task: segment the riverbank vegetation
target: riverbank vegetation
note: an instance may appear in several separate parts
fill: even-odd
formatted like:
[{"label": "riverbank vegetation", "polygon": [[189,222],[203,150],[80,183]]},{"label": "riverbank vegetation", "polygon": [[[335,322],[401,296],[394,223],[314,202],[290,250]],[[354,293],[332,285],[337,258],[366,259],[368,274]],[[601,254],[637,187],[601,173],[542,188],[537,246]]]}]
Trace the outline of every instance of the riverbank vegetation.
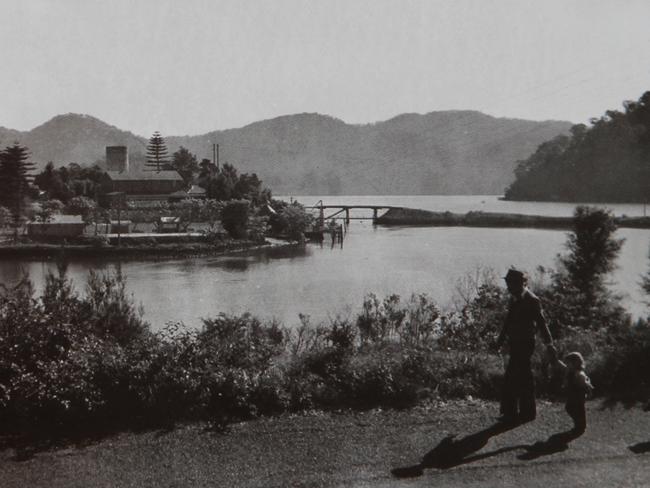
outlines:
[{"label": "riverbank vegetation", "polygon": [[[464,214],[448,212],[438,212],[426,210],[405,208],[391,208],[375,220],[376,225],[403,225],[451,227],[455,226],[472,227],[517,228],[570,229],[573,225],[573,218],[569,216],[551,216],[475,211],[471,211]],[[635,217],[621,216],[612,218],[618,227],[631,228],[650,228],[650,217]]]},{"label": "riverbank vegetation", "polygon": [[647,202],[647,189],[650,182],[648,163],[650,156],[650,90],[641,96],[638,101],[624,101],[624,111],[609,110],[602,117],[592,119],[589,127],[579,123],[572,128],[570,136],[561,135],[540,145],[534,154],[527,159],[519,162],[515,172],[515,180],[505,192],[506,199],[513,200],[589,202]]},{"label": "riverbank vegetation", "polygon": [[[2,286],[0,297],[0,431],[48,435],[75,430],[82,432],[170,425],[177,421],[208,420],[217,428],[235,420],[299,410],[386,407],[409,407],[426,398],[498,398],[504,362],[493,345],[507,309],[507,294],[492,272],[485,271],[459,282],[455,309],[444,311],[426,295],[377,297],[370,294],[355,315],[333,317],[328,323],[312,324],[308,316],[301,316],[301,326],[292,329],[245,314],[238,316],[220,314],[204,320],[200,331],[171,323],[155,333],[143,319],[134,298],[126,295],[123,276],[90,274],[84,294],[74,290],[62,264],[58,273],[48,276],[43,292],[37,297],[27,278],[12,288]],[[557,270],[538,269],[531,277],[531,288],[542,298],[560,353],[576,350],[584,353],[598,396],[628,402],[646,399],[650,384],[650,330],[647,319],[633,322],[616,297],[604,283],[622,243],[614,238],[611,216],[603,210],[581,207],[576,211],[574,228],[567,242],[567,253],[559,260]],[[540,352],[534,361],[539,393],[552,398],[558,394],[561,382]]]}]

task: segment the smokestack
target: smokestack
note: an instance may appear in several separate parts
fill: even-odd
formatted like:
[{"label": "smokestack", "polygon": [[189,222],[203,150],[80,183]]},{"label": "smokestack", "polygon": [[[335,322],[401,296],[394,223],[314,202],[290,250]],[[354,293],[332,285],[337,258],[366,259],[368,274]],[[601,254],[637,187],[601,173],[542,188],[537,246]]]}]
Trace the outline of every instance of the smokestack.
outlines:
[{"label": "smokestack", "polygon": [[106,146],[106,162],[108,171],[129,172],[129,165],[128,148],[125,146]]}]

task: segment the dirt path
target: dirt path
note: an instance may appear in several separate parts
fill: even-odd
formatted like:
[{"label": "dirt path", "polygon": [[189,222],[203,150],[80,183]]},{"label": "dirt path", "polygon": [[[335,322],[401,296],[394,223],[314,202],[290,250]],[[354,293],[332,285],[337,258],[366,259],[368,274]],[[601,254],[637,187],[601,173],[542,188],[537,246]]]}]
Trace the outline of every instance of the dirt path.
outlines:
[{"label": "dirt path", "polygon": [[[25,460],[17,460],[15,449],[0,451],[0,486],[5,487],[222,487],[235,486],[254,487],[319,486],[334,487],[418,487],[422,486],[463,487],[645,487],[650,485],[650,414],[637,409],[601,409],[599,402],[588,405],[588,433],[564,446],[559,442],[546,442],[551,435],[565,430],[571,424],[561,405],[540,403],[538,420],[505,432],[487,431],[497,413],[496,404],[466,401],[432,405],[401,412],[376,411],[353,414],[316,414],[266,419],[233,425],[229,432],[218,434],[206,431],[205,426],[194,424],[163,433],[122,434],[82,447],[69,447],[37,453]],[[455,433],[454,442],[443,439]]]}]

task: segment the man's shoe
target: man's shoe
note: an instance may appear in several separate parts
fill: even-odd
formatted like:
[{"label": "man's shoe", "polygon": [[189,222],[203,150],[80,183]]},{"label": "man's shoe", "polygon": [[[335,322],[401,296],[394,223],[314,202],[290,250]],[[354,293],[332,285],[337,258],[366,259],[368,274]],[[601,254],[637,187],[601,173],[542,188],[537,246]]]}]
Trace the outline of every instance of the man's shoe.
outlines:
[{"label": "man's shoe", "polygon": [[514,425],[518,423],[518,418],[514,416],[506,415],[502,415],[496,419],[499,424],[508,425]]},{"label": "man's shoe", "polygon": [[526,416],[520,415],[518,421],[521,425],[522,424],[534,421],[536,419],[536,415],[528,415]]}]

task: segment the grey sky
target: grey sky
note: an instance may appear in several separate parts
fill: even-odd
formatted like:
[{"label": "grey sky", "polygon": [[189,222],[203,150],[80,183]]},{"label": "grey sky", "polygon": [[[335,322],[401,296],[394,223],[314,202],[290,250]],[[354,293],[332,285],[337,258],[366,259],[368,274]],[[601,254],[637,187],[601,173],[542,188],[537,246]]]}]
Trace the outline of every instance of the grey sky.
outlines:
[{"label": "grey sky", "polygon": [[383,120],[404,112],[425,112],[447,109],[477,109],[494,115],[536,119],[564,119],[581,123],[650,89],[650,2],[646,0],[471,1],[339,0],[316,1],[114,0],[0,0],[0,37],[2,73],[0,77],[0,125],[27,131],[57,114],[71,112],[88,113],[114,125],[146,136],[158,129],[165,135],[195,134],[241,126],[254,121],[296,112],[320,112],[355,124]]}]

